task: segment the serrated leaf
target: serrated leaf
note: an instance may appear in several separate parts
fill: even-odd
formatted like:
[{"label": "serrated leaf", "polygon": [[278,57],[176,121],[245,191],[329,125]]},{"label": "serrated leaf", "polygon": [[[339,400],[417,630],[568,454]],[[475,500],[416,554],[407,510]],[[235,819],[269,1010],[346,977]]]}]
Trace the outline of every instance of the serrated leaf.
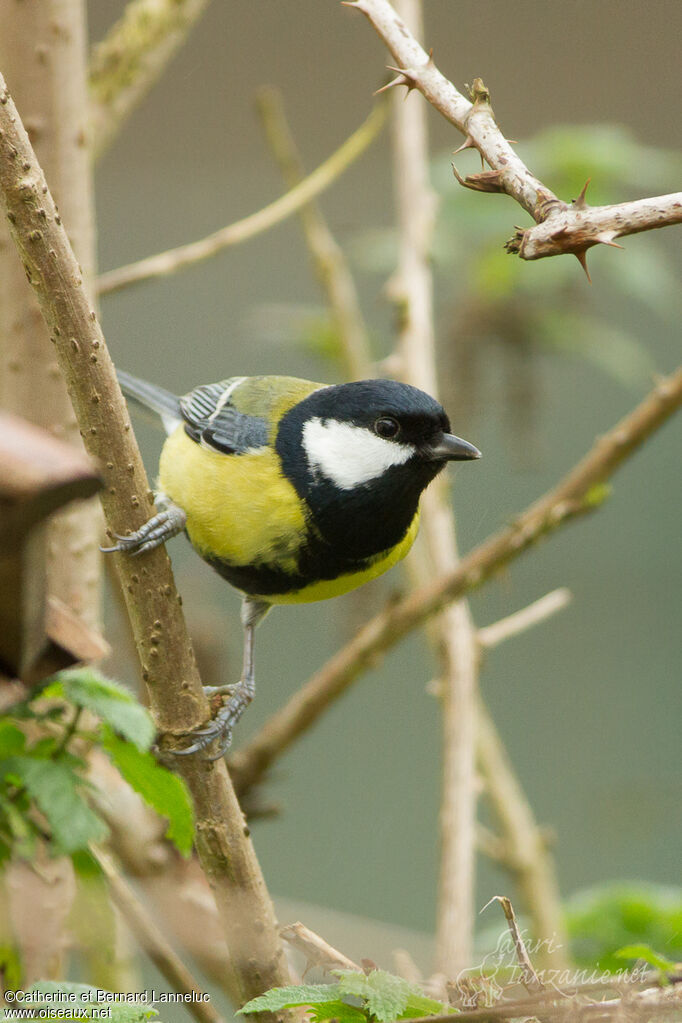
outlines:
[{"label": "serrated leaf", "polygon": [[651,966],[655,969],[665,972],[669,972],[676,969],[676,964],[650,947],[649,944],[639,943],[624,946],[613,953],[618,959],[638,960],[642,960]]},{"label": "serrated leaf", "polygon": [[152,755],[119,738],[108,726],[103,726],[103,747],[125,780],[157,812],[168,819],[168,828],[166,836],[184,856],[189,856],[192,847],[194,832],[193,807],[188,791],[183,781],[157,762]]},{"label": "serrated leaf", "polygon": [[264,1011],[277,1011],[283,1008],[310,1005],[327,1002],[336,999],[339,994],[339,984],[328,985],[322,984],[315,985],[295,985],[273,988],[262,995],[252,999],[238,1010],[238,1014],[247,1014]]},{"label": "serrated leaf", "polygon": [[149,750],[154,738],[155,727],[149,713],[127,689],[90,668],[62,671],[45,690],[44,695],[50,697],[60,696],[79,706],[89,710],[141,750]]},{"label": "serrated leaf", "polygon": [[387,1023],[404,1014],[410,995],[420,993],[405,980],[383,970],[374,970],[367,975],[353,971],[334,971],[339,978],[339,987],[342,994],[356,996],[365,1000],[368,1011],[381,1023]]},{"label": "serrated leaf", "polygon": [[67,854],[85,847],[91,842],[104,840],[108,833],[108,828],[86,803],[79,791],[82,781],[70,768],[60,762],[37,760],[27,756],[17,756],[6,759],[0,768],[4,776],[7,772],[18,778],[47,820],[57,849]]}]

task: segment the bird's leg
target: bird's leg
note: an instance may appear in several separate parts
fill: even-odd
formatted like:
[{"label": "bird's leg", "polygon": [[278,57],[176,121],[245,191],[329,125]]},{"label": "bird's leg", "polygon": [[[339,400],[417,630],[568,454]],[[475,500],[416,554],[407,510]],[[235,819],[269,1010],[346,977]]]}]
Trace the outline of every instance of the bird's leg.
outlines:
[{"label": "bird's leg", "polygon": [[205,686],[204,691],[209,695],[220,693],[228,693],[229,697],[209,724],[204,728],[196,730],[189,734],[196,739],[188,748],[175,751],[176,755],[186,755],[205,750],[215,739],[219,740],[218,750],[206,758],[212,761],[220,758],[225,754],[231,743],[233,730],[255,695],[254,652],[254,640],[255,628],[271,607],[268,603],[245,598],[243,603],[241,616],[244,629],[244,642],[243,665],[240,681],[235,685],[215,686]]},{"label": "bird's leg", "polygon": [[171,501],[165,494],[157,494],[155,499],[157,504],[160,508],[159,512],[145,523],[136,531],[125,536],[112,534],[117,542],[112,546],[107,548],[101,547],[102,553],[121,552],[126,552],[135,556],[154,549],[184,530],[187,516],[185,512]]}]

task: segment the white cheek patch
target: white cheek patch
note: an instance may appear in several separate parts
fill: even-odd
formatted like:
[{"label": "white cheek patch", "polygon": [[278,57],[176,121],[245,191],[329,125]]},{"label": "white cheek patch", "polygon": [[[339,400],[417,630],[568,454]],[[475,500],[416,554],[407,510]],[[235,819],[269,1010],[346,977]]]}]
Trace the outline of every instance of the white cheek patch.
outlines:
[{"label": "white cheek patch", "polygon": [[390,467],[404,464],[414,453],[414,447],[379,437],[369,429],[334,420],[323,421],[317,417],[304,423],[302,438],[303,446],[312,472],[321,474],[341,489],[350,490],[380,476]]}]

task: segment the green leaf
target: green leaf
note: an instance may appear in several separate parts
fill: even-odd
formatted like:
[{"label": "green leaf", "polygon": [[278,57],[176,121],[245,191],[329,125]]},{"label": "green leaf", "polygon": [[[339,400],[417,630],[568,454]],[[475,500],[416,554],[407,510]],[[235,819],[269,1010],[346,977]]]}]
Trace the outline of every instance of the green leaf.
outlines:
[{"label": "green leaf", "polygon": [[152,755],[121,739],[109,727],[103,726],[103,747],[125,780],[142,798],[160,814],[168,819],[167,838],[174,843],[183,856],[189,856],[192,846],[194,831],[193,808],[189,794],[183,781],[157,762]]},{"label": "green leaf", "polygon": [[332,1000],[327,1002],[317,1003],[310,1007],[309,1013],[314,1023],[322,1023],[327,1020],[337,1020],[341,1023],[368,1023],[368,1013],[357,1007],[340,1000]]},{"label": "green leaf", "polygon": [[359,997],[365,1000],[368,1011],[381,1023],[387,1023],[404,1015],[410,995],[421,995],[420,991],[401,978],[382,970],[374,970],[367,975],[354,971],[334,971],[339,978],[339,987],[342,994]]},{"label": "green leaf", "polygon": [[452,1007],[433,999],[427,997],[422,994],[411,994],[408,999],[403,1015],[406,1018],[427,1016],[448,1013],[452,1011]]},{"label": "green leaf", "polygon": [[665,972],[670,972],[676,969],[676,964],[650,947],[648,944],[640,943],[625,946],[613,952],[615,956],[621,959],[636,960],[642,960],[650,965],[655,969]]},{"label": "green leaf", "polygon": [[0,759],[2,759],[22,753],[25,749],[26,739],[23,732],[8,720],[0,721]]},{"label": "green leaf", "polygon": [[338,984],[319,984],[315,985],[295,985],[274,988],[246,1003],[237,1013],[246,1014],[265,1011],[278,1011],[283,1008],[310,1005],[328,1002],[337,999],[340,991]]},{"label": "green leaf", "polygon": [[571,953],[578,966],[612,972],[623,968],[622,959],[614,954],[624,946],[642,944],[661,951],[670,959],[682,961],[682,888],[634,882],[613,882],[591,888],[572,897],[566,906],[566,923],[571,942]]},{"label": "green leaf", "polygon": [[148,750],[154,740],[155,726],[148,712],[126,688],[89,668],[62,671],[43,693],[48,697],[62,697],[79,706],[91,711],[141,750]]},{"label": "green leaf", "polygon": [[37,760],[27,756],[17,756],[6,759],[0,766],[3,775],[10,774],[19,779],[47,820],[57,849],[67,853],[86,847],[90,842],[102,840],[109,833],[106,825],[91,809],[80,794],[81,779],[68,767],[60,762]]},{"label": "green leaf", "polygon": [[35,853],[36,831],[30,820],[17,806],[13,801],[0,794],[0,808],[6,820],[8,829],[12,837],[12,848],[15,855],[25,859],[31,859]]}]

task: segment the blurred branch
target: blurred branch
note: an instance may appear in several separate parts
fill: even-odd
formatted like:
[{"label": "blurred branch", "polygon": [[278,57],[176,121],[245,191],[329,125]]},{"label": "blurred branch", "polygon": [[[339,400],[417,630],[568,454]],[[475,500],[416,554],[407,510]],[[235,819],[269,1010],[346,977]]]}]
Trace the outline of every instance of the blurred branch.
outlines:
[{"label": "blurred branch", "polygon": [[[551,976],[552,983],[544,990],[522,999],[498,1002],[494,1005],[429,1017],[429,1023],[483,1023],[532,1017],[547,1023],[621,1023],[651,1023],[676,1019],[682,1006],[682,975],[661,978],[660,974],[652,971],[643,976],[634,972],[628,976],[603,977],[600,981],[580,984],[569,984],[562,981],[564,975],[570,978],[572,971],[560,971],[558,977]],[[613,992],[617,997],[605,998],[606,992]],[[418,1023],[415,1018],[401,1023]],[[575,971],[575,976],[580,976],[580,971]]]},{"label": "blurred branch", "polygon": [[282,938],[305,955],[309,966],[319,966],[327,972],[339,969],[362,972],[362,968],[328,943],[321,937],[301,923],[297,922],[280,928],[280,934]]},{"label": "blurred branch", "polygon": [[571,591],[564,587],[553,590],[524,608],[488,626],[480,628],[477,635],[480,646],[486,649],[493,648],[510,638],[514,638],[562,610],[569,604],[572,599]]},{"label": "blurred branch", "polygon": [[[150,490],[104,337],[83,285],[81,273],[43,174],[15,106],[0,75],[0,198],[27,276],[35,292],[65,378],[88,453],[100,463],[104,486],[101,499],[110,530],[122,533],[139,526],[151,516],[153,508]],[[269,896],[232,786],[222,761],[210,764],[194,757],[180,759],[174,767],[186,782],[193,798],[197,823],[195,841],[201,864],[211,883],[230,950],[229,969],[242,1002],[273,986],[287,983],[287,973]],[[116,555],[116,563],[155,720],[167,743],[195,728],[209,716],[207,707],[166,551],[158,548],[140,560]]]},{"label": "blurred branch", "polygon": [[91,850],[106,878],[113,901],[120,911],[125,921],[146,953],[175,991],[190,996],[201,996],[198,1000],[188,1000],[185,1004],[187,1011],[200,1023],[222,1023],[222,1019],[210,1003],[202,1000],[203,990],[164,936],[158,926],[125,879],[120,874],[110,856],[104,850]]},{"label": "blurred branch", "polygon": [[682,373],[681,369],[661,380],[636,408],[596,441],[593,447],[559,483],[519,515],[514,522],[492,535],[463,558],[458,566],[405,597],[390,603],[329,660],[287,704],[273,715],[251,742],[230,757],[231,772],[239,792],[259,782],[273,761],[285,750],[368,668],[375,665],[384,653],[452,601],[480,585],[540,540],[574,519],[597,508],[606,496],[605,483],[634,452],[682,406]]},{"label": "blurred branch", "polygon": [[[440,854],[436,956],[436,971],[451,975],[468,966],[472,955],[476,801],[475,760],[477,665],[476,632],[467,603],[461,601],[443,609],[431,634],[440,666],[443,758],[440,815]],[[434,395],[438,392],[433,301],[433,282],[430,257],[436,202],[430,182],[426,109],[423,103],[397,98],[393,105],[393,171],[398,233],[398,266],[388,288],[397,312],[397,353],[403,380]],[[429,580],[440,569],[455,569],[458,559],[454,514],[443,479],[433,483],[421,501],[421,539],[407,564],[419,583]],[[397,0],[397,9],[416,36],[423,34],[422,0]]]},{"label": "blurred branch", "polygon": [[[299,214],[308,247],[312,257],[317,277],[325,292],[339,338],[346,377],[352,380],[370,377],[372,363],[367,330],[354,281],[342,250],[336,241],[317,203],[310,202],[300,208]],[[264,88],[258,93],[257,106],[269,144],[288,187],[294,189],[304,178],[302,163],[286,119],[281,93],[275,88]]]},{"label": "blurred branch", "polygon": [[365,14],[395,59],[397,76],[391,84],[417,90],[466,137],[461,149],[475,148],[491,169],[463,177],[455,170],[456,179],[464,186],[477,191],[505,193],[519,203],[541,227],[519,228],[505,247],[525,260],[573,252],[585,266],[585,251],[597,243],[612,245],[617,237],[682,222],[682,193],[611,206],[589,208],[584,201],[584,191],[575,203],[565,203],[531,173],[499,129],[492,110],[489,92],[480,78],[474,79],[471,103],[439,71],[432,58],[415,39],[388,0],[346,0],[346,5]]},{"label": "blurred branch", "polygon": [[[534,935],[537,940],[537,956],[540,963],[556,969],[565,966],[570,960],[562,917],[560,896],[553,859],[548,850],[546,834],[540,829],[487,709],[481,700],[478,707],[477,736],[478,763],[485,786],[484,791],[503,834],[498,845],[488,842],[487,851],[512,874],[516,882]],[[478,837],[485,843],[488,837],[483,831]]]},{"label": "blurred branch", "polygon": [[193,26],[208,5],[209,0],[129,0],[121,18],[113,25],[104,39],[93,47],[89,74],[91,147],[94,159],[98,159],[110,145],[133,111],[150,90],[184,41]]},{"label": "blurred branch", "polygon": [[484,908],[485,909],[494,901],[498,902],[502,907],[514,945],[522,975],[522,982],[529,993],[544,989],[545,985],[538,976],[531,961],[518,925],[511,900],[505,896],[494,896]]},{"label": "blurred branch", "polygon": [[201,240],[172,249],[102,274],[97,281],[98,294],[103,295],[151,278],[169,275],[211,257],[226,248],[246,241],[271,228],[299,210],[335,182],[366,149],[377,136],[387,116],[384,103],[375,105],[367,119],[334,153],[299,184],[279,198],[257,212],[219,230]]}]

